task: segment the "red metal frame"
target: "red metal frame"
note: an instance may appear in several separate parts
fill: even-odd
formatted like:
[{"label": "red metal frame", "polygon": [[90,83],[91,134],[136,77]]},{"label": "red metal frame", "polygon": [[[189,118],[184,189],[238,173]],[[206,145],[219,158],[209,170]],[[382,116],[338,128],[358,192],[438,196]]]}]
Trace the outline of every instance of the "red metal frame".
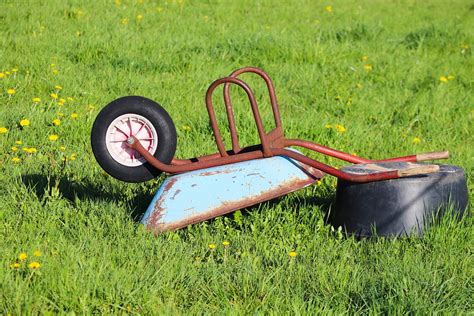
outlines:
[{"label": "red metal frame", "polygon": [[[406,156],[374,161],[356,156],[308,141],[296,139],[287,139],[284,135],[274,87],[272,82],[268,75],[260,69],[252,67],[246,67],[235,71],[228,77],[222,78],[215,81],[208,88],[205,100],[218,151],[217,153],[189,159],[173,159],[171,164],[165,164],[159,161],[144,148],[137,139],[132,136],[128,141],[128,145],[137,151],[154,167],[164,172],[174,174],[239,162],[281,155],[289,157],[326,173],[351,182],[366,182],[399,178],[404,176],[434,172],[438,170],[436,165],[415,166],[411,169],[383,171],[365,174],[355,174],[345,172],[286,148],[292,146],[301,147],[352,163],[363,164],[378,162],[414,162],[448,158],[449,155],[447,151]],[[254,117],[261,144],[243,148],[240,148],[230,96],[230,88],[231,84],[237,85],[245,91],[249,100]],[[243,81],[237,78],[241,74],[250,72],[259,75],[265,82],[268,90],[275,123],[275,127],[270,132],[265,132],[256,99],[250,87]],[[226,150],[219,129],[212,101],[213,92],[219,85],[224,85],[224,100],[233,150]]]}]

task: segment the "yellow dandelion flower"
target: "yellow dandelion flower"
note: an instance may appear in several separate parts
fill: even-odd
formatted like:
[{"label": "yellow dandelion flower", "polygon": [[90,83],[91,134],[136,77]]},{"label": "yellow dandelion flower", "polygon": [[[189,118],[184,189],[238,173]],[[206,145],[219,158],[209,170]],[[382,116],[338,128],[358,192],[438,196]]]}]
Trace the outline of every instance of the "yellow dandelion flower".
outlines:
[{"label": "yellow dandelion flower", "polygon": [[332,127],[332,125],[330,124],[325,124],[324,128],[325,127],[327,129],[331,129]]},{"label": "yellow dandelion flower", "polygon": [[422,140],[418,137],[414,137],[412,140],[413,144],[419,144],[421,141]]},{"label": "yellow dandelion flower", "polygon": [[77,119],[78,118],[78,114],[75,112],[74,112],[70,115],[71,119]]},{"label": "yellow dandelion flower", "polygon": [[15,152],[19,149],[15,146],[14,146],[10,148],[12,149],[11,150],[14,152]]},{"label": "yellow dandelion flower", "polygon": [[297,252],[293,251],[292,251],[288,253],[289,256],[293,258],[297,256]]},{"label": "yellow dandelion flower", "polygon": [[368,64],[365,64],[364,66],[364,70],[368,72],[372,71],[373,69],[372,65]]},{"label": "yellow dandelion flower", "polygon": [[139,21],[143,19],[143,15],[139,14],[136,16],[137,21],[138,20]]},{"label": "yellow dandelion flower", "polygon": [[60,151],[64,152],[66,149],[66,147],[62,146],[59,147]]},{"label": "yellow dandelion flower", "polygon": [[57,141],[59,137],[58,135],[54,134],[50,135],[49,134],[48,139],[51,141]]},{"label": "yellow dandelion flower", "polygon": [[52,122],[53,125],[55,126],[59,126],[61,124],[61,120],[59,119],[54,119]]},{"label": "yellow dandelion flower", "polygon": [[55,93],[51,93],[50,96],[54,99],[58,99],[58,94]]},{"label": "yellow dandelion flower", "polygon": [[439,79],[440,82],[447,83],[448,82],[448,78],[445,76],[440,76]]},{"label": "yellow dandelion flower", "polygon": [[10,95],[12,95],[16,93],[16,90],[12,88],[8,88],[10,89],[7,89],[7,93]]},{"label": "yellow dandelion flower", "polygon": [[10,75],[11,74],[10,71],[5,71],[5,72],[6,75]]},{"label": "yellow dandelion flower", "polygon": [[14,73],[18,71],[18,69],[17,68],[13,68],[11,71]]},{"label": "yellow dandelion flower", "polygon": [[16,139],[15,144],[20,145],[22,144],[22,141],[21,140],[17,140]]},{"label": "yellow dandelion flower", "polygon": [[21,159],[17,157],[13,157],[12,160],[14,163],[18,163],[22,160]]},{"label": "yellow dandelion flower", "polygon": [[54,88],[58,90],[62,90],[63,89],[62,86],[58,85],[55,85]]},{"label": "yellow dandelion flower", "polygon": [[42,255],[41,251],[37,250],[32,254],[36,257],[40,257]]},{"label": "yellow dandelion flower", "polygon": [[72,155],[68,158],[73,161],[76,160],[77,154],[70,154]]},{"label": "yellow dandelion flower", "polygon": [[89,111],[90,110],[94,110],[96,108],[95,105],[91,105],[93,104],[89,105],[88,106]]},{"label": "yellow dandelion flower", "polygon": [[121,0],[115,0],[114,3],[115,1],[115,5],[120,6],[121,4]]},{"label": "yellow dandelion flower", "polygon": [[67,97],[68,102],[69,101],[73,101],[74,99],[71,97]]},{"label": "yellow dandelion flower", "polygon": [[322,181],[320,180],[317,181],[317,186],[318,186],[322,185]]},{"label": "yellow dandelion flower", "polygon": [[52,73],[56,75],[60,72],[56,69],[53,69],[52,72]]},{"label": "yellow dandelion flower", "polygon": [[33,269],[37,269],[41,267],[40,263],[35,261],[34,261],[28,264],[29,269],[30,268]]},{"label": "yellow dandelion flower", "polygon": [[0,134],[4,134],[8,132],[8,129],[5,127],[0,127]]},{"label": "yellow dandelion flower", "polygon": [[337,124],[336,123],[335,127],[338,132],[342,133],[346,132],[346,129],[343,125]]},{"label": "yellow dandelion flower", "polygon": [[35,103],[37,103],[41,102],[41,99],[39,97],[35,97],[31,100]]},{"label": "yellow dandelion flower", "polygon": [[16,262],[12,264],[11,263],[10,268],[15,269],[19,269],[20,267],[20,263]]},{"label": "yellow dandelion flower", "polygon": [[0,73],[0,79],[4,78],[6,76],[5,73],[1,72]]},{"label": "yellow dandelion flower", "polygon": [[22,261],[26,260],[28,256],[27,255],[27,254],[23,252],[24,253],[20,253],[18,257],[19,260]]},{"label": "yellow dandelion flower", "polygon": [[37,152],[37,149],[33,147],[24,147],[23,150],[24,151],[29,154],[33,154]]},{"label": "yellow dandelion flower", "polygon": [[228,241],[223,241],[222,243],[224,247],[226,247],[230,245],[230,242]]},{"label": "yellow dandelion flower", "polygon": [[325,10],[328,12],[333,12],[333,7],[330,5],[329,5],[325,7]]},{"label": "yellow dandelion flower", "polygon": [[21,119],[19,123],[21,127],[25,127],[30,125],[30,121],[27,119]]},{"label": "yellow dandelion flower", "polygon": [[213,250],[214,249],[216,248],[216,244],[211,243],[211,244],[208,245],[209,249]]},{"label": "yellow dandelion flower", "polygon": [[182,128],[183,130],[187,132],[191,131],[191,127],[187,125],[183,125]]},{"label": "yellow dandelion flower", "polygon": [[361,57],[362,62],[363,61],[367,61],[368,60],[368,56],[365,55]]},{"label": "yellow dandelion flower", "polygon": [[58,101],[57,105],[58,103],[58,106],[64,106],[64,102],[60,101]]},{"label": "yellow dandelion flower", "polygon": [[454,80],[455,78],[456,77],[452,75],[448,75],[447,79],[450,80]]}]

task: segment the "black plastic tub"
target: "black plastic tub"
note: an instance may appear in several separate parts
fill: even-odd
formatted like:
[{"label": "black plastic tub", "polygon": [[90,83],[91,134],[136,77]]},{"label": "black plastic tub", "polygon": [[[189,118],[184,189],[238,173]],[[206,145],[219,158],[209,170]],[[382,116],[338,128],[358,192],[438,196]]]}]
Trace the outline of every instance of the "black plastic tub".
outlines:
[{"label": "black plastic tub", "polygon": [[[329,216],[329,222],[336,228],[340,226],[348,233],[358,237],[385,236],[406,236],[414,234],[421,236],[424,230],[435,220],[442,216],[448,208],[459,218],[465,214],[468,206],[468,195],[465,175],[463,169],[456,166],[446,165],[440,165],[440,172],[391,180],[379,181],[367,183],[354,183],[339,179],[336,192],[336,200],[333,208]],[[355,173],[375,172],[362,164],[345,167],[344,171]],[[391,169],[406,168],[408,163],[388,163],[375,163],[378,167]]]}]

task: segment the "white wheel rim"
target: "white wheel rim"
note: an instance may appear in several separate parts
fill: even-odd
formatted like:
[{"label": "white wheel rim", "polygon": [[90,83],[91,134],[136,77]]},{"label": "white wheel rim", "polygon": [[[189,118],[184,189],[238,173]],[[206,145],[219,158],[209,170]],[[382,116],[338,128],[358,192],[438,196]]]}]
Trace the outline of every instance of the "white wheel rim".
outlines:
[{"label": "white wheel rim", "polygon": [[106,144],[108,152],[114,160],[122,165],[130,167],[136,167],[144,164],[146,161],[139,153],[127,145],[127,140],[130,136],[134,136],[139,140],[141,145],[153,155],[154,155],[157,149],[158,141],[158,136],[155,128],[148,119],[140,115],[131,113],[127,113],[116,118],[109,126],[106,133]]}]

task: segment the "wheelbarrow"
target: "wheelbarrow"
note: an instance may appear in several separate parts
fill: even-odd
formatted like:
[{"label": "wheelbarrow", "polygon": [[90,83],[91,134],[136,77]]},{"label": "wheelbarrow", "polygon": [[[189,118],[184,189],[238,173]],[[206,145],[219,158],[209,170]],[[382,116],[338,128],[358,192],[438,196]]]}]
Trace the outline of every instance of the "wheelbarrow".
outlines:
[{"label": "wheelbarrow", "polygon": [[[281,196],[308,186],[328,174],[350,184],[397,181],[402,178],[439,173],[441,167],[436,164],[421,164],[417,162],[448,158],[448,151],[433,152],[379,160],[366,159],[305,140],[285,138],[274,87],[270,78],[262,69],[247,67],[235,71],[229,76],[214,81],[207,90],[205,101],[217,148],[216,153],[188,159],[174,158],[177,142],[176,129],[170,116],[161,105],[149,99],[138,96],[126,96],[113,101],[101,110],[92,127],[91,140],[93,152],[100,166],[111,176],[126,182],[143,182],[154,178],[163,172],[170,176],[161,185],[142,219],[148,229],[158,232],[177,229]],[[247,95],[261,144],[240,147],[230,92],[231,85],[240,87]],[[265,129],[256,99],[250,87],[238,77],[244,73],[253,73],[262,78],[268,90],[275,126],[269,130]],[[232,148],[226,148],[217,121],[212,100],[213,93],[218,86],[223,86],[223,95]],[[336,168],[309,157],[296,150],[298,147],[343,160],[357,167],[355,171]]]}]

